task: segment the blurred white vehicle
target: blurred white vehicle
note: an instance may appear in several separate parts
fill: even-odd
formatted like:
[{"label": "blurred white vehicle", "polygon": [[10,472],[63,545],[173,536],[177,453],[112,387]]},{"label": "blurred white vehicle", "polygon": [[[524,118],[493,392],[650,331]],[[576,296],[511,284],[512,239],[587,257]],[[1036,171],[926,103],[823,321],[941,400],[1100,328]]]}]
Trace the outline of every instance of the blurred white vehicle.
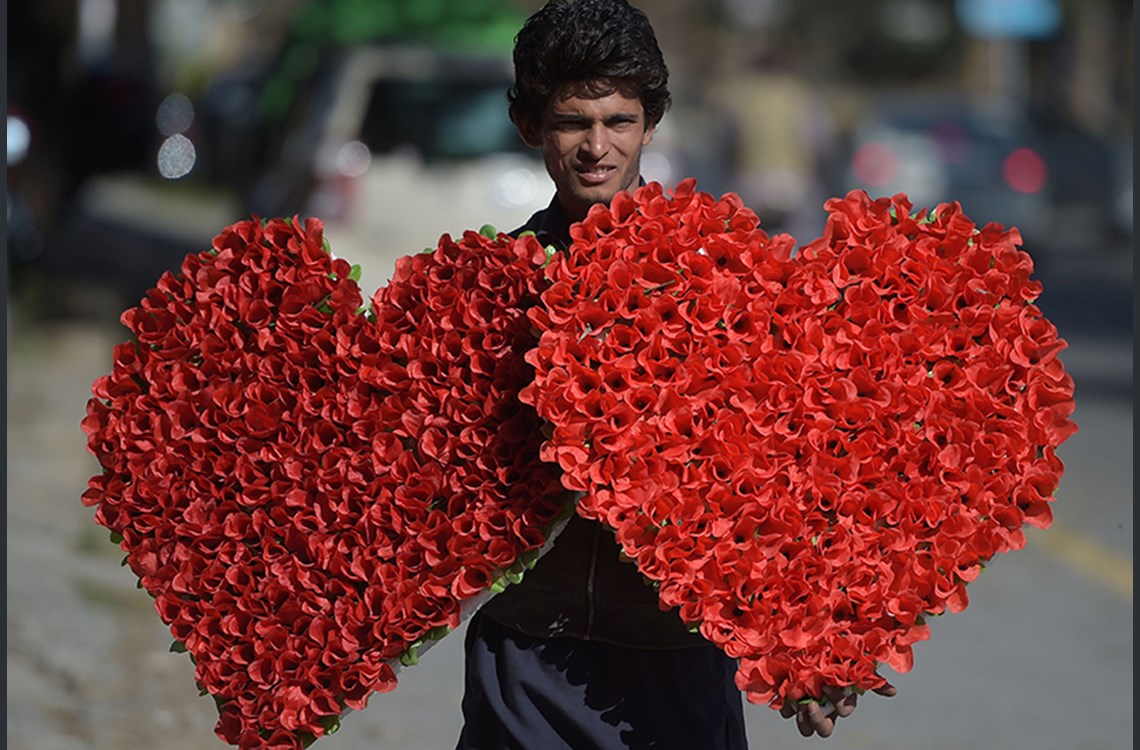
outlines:
[{"label": "blurred white vehicle", "polygon": [[300,214],[322,218],[334,253],[362,266],[361,285],[367,296],[389,278],[396,258],[434,246],[442,233],[457,234],[489,224],[504,232],[522,225],[533,211],[546,207],[555,190],[538,154],[524,144],[508,118],[506,92],[514,77],[508,57],[451,53],[419,47],[370,45],[341,49],[323,62],[296,97],[269,164],[254,186],[249,202],[251,210],[263,216]]}]

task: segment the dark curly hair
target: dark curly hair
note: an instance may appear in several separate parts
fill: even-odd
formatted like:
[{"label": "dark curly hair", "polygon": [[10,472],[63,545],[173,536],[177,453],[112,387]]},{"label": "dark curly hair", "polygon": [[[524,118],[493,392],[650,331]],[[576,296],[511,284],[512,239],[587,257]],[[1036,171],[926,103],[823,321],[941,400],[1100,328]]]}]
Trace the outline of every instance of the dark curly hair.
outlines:
[{"label": "dark curly hair", "polygon": [[641,100],[648,125],[657,125],[670,105],[671,97],[667,87],[668,70],[647,16],[623,0],[550,0],[527,20],[515,38],[514,57],[515,81],[507,93],[510,119],[521,130],[536,128],[551,97],[568,86],[587,96],[603,96],[616,90]]}]

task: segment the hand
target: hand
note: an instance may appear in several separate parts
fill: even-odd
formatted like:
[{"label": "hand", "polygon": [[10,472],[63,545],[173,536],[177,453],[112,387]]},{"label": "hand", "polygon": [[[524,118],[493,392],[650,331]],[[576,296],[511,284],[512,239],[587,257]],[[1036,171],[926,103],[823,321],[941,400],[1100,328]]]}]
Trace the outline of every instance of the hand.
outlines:
[{"label": "hand", "polygon": [[[779,711],[784,718],[795,717],[798,730],[802,736],[809,737],[816,734],[823,738],[830,737],[839,718],[850,716],[855,709],[858,697],[856,693],[830,687],[824,687],[824,694],[830,705],[821,705],[817,700],[804,703],[787,704]],[[880,687],[873,689],[874,693],[887,697],[892,697],[897,693],[897,689],[888,683]]]}]

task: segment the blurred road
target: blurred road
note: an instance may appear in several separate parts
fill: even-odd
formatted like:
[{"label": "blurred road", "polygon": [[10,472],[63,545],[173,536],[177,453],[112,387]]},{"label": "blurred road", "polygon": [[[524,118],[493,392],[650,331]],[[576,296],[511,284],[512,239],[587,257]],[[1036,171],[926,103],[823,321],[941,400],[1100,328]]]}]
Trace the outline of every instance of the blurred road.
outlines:
[{"label": "blurred road", "polygon": [[[1061,449],[1067,468],[1056,502],[1056,525],[1031,535],[1026,549],[999,559],[970,587],[970,609],[934,620],[931,640],[917,645],[915,670],[893,678],[900,695],[889,700],[869,695],[829,740],[806,740],[767,707],[749,705],[746,713],[752,749],[883,750],[993,748],[1005,750],[1123,750],[1133,746],[1132,497],[1132,250],[1122,245],[1089,256],[1049,255],[1038,268],[1046,289],[1040,304],[1072,346],[1062,358],[1078,383],[1076,419],[1081,431]],[[125,337],[115,318],[132,301],[100,281],[94,269],[88,278],[18,289],[9,300],[7,547],[8,750],[183,750],[226,747],[211,732],[216,716],[212,701],[198,696],[188,658],[168,653],[170,638],[128,570],[119,567],[121,555],[78,501],[88,477],[98,469],[78,428],[93,379],[109,371],[111,347]],[[450,635],[403,675],[397,691],[374,697],[368,709],[349,716],[340,732],[315,745],[324,750],[447,750],[458,735],[462,675],[461,632]],[[106,226],[71,227],[69,237],[87,247],[115,247],[125,256],[112,277],[138,297],[131,284],[149,285],[157,276],[154,265],[206,246],[166,241],[150,233],[98,234]]]}]

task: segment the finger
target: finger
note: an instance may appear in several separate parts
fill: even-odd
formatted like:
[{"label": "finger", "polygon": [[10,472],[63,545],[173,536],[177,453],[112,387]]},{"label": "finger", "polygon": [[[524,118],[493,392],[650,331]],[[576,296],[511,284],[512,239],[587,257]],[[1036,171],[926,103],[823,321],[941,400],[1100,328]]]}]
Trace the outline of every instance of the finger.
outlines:
[{"label": "finger", "polygon": [[804,737],[809,737],[814,734],[814,730],[806,708],[801,708],[796,714],[796,722],[799,733]]},{"label": "finger", "polygon": [[797,711],[797,706],[786,702],[780,710],[781,716],[786,719],[796,715]]},{"label": "finger", "polygon": [[807,713],[811,726],[818,735],[825,738],[832,734],[834,727],[834,721],[824,715],[823,711],[818,703],[813,702],[808,705]]},{"label": "finger", "polygon": [[842,696],[835,704],[836,712],[836,717],[845,717],[849,716],[854,712],[857,705],[857,696],[853,694]]},{"label": "finger", "polygon": [[885,683],[884,685],[878,688],[874,688],[872,692],[885,697],[894,697],[897,693],[897,689],[891,683]]},{"label": "finger", "polygon": [[847,717],[854,711],[857,703],[857,695],[855,692],[832,687],[825,687],[824,691],[828,700],[834,708],[835,714],[839,717]]}]

